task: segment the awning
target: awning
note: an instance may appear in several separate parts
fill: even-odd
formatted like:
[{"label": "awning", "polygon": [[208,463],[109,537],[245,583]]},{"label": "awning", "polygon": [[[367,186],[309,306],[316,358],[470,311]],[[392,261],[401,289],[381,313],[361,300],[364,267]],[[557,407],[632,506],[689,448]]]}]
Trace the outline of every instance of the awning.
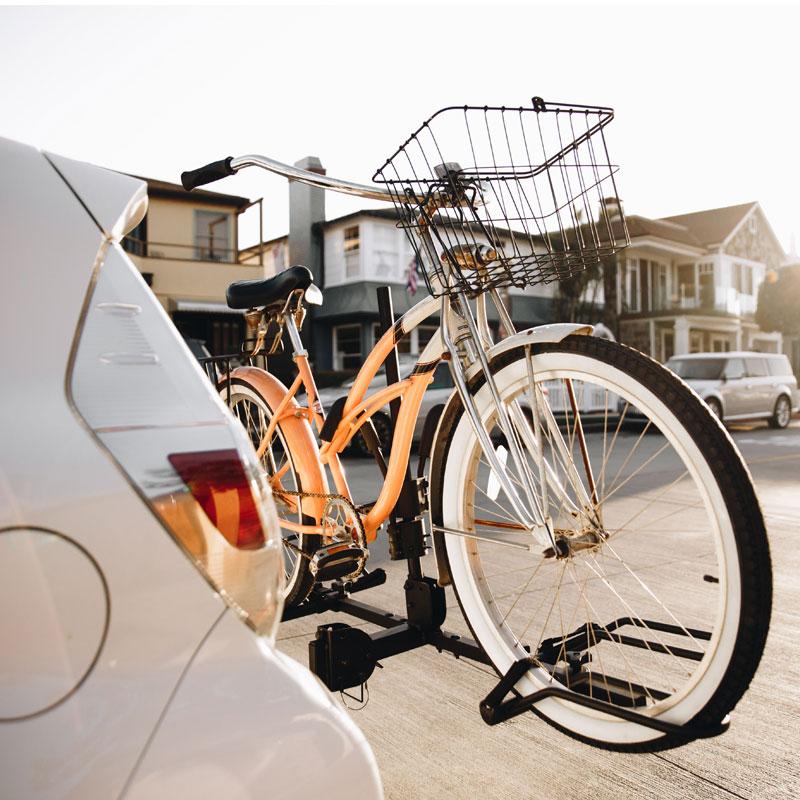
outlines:
[{"label": "awning", "polygon": [[232,309],[224,303],[219,303],[206,301],[184,300],[177,300],[175,303],[175,311],[196,312],[214,314],[222,314],[241,315],[246,312],[243,310]]}]

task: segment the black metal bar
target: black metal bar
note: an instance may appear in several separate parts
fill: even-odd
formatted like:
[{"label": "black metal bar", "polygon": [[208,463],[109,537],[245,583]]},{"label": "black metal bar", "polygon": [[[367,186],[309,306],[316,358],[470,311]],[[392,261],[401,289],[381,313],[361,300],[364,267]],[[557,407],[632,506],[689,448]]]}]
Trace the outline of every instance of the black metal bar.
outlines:
[{"label": "black metal bar", "polygon": [[701,640],[710,641],[712,637],[711,632],[697,629],[683,627],[675,625],[651,620],[647,620],[639,618],[623,617],[605,626],[606,630],[614,630],[627,625],[631,625],[642,628],[655,630],[659,631]]},{"label": "black metal bar", "polygon": [[664,645],[659,643],[634,637],[622,635],[614,633],[609,633],[601,629],[595,631],[595,638],[616,642],[623,645],[635,647],[690,660],[701,662],[704,656],[703,652],[696,651]]},{"label": "black metal bar", "polygon": [[440,629],[427,635],[427,643],[433,646],[438,650],[452,653],[457,658],[463,657],[491,666],[491,661],[481,647],[474,640]]},{"label": "black metal bar", "polygon": [[427,642],[423,631],[406,623],[398,625],[371,635],[372,645],[372,652],[377,661],[424,646]]},{"label": "black metal bar", "polygon": [[[410,467],[407,463],[400,494],[389,519],[388,532],[390,544],[390,554],[393,559],[407,558],[409,578],[421,580],[424,575],[419,558],[426,552],[422,523],[420,517],[421,511],[416,482],[412,480]],[[382,335],[393,329],[397,338],[390,288],[382,285],[377,290],[379,317]],[[399,383],[399,364],[396,345],[387,354],[384,364],[387,386]],[[390,401],[390,414],[392,429],[396,429],[400,406],[400,397]]]},{"label": "black metal bar", "polygon": [[485,722],[491,726],[512,718],[532,709],[536,704],[547,698],[552,697],[568,701],[659,732],[687,740],[713,737],[725,732],[730,725],[727,716],[720,724],[711,726],[681,725],[673,724],[613,705],[604,701],[570,691],[558,686],[549,686],[523,697],[515,697],[505,702],[505,697],[514,687],[519,680],[535,663],[532,659],[521,659],[516,661],[505,675],[480,704],[480,713]]}]

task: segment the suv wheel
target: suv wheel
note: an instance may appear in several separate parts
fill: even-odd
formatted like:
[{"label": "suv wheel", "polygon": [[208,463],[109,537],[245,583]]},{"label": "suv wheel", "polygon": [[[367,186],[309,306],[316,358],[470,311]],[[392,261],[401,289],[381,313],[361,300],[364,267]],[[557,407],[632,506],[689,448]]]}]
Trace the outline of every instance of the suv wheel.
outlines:
[{"label": "suv wheel", "polygon": [[705,401],[714,415],[722,422],[723,416],[722,407],[718,399],[710,398]]},{"label": "suv wheel", "polygon": [[781,395],[776,402],[773,414],[769,421],[770,428],[782,429],[787,427],[791,418],[791,407],[789,399],[786,395]]}]

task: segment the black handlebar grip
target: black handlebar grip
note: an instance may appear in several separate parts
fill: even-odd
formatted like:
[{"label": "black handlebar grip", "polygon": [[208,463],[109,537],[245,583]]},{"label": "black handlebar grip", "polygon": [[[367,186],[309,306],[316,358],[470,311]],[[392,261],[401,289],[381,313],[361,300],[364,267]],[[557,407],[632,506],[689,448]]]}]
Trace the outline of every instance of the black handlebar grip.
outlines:
[{"label": "black handlebar grip", "polygon": [[210,163],[198,169],[186,171],[181,174],[181,181],[184,188],[189,191],[200,186],[214,182],[228,176],[235,174],[235,170],[231,168],[232,156],[222,160]]}]

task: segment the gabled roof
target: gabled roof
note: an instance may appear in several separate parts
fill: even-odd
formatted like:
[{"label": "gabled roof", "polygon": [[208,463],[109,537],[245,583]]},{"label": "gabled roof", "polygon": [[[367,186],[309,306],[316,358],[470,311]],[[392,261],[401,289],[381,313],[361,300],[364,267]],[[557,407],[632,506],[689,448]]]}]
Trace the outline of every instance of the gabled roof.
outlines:
[{"label": "gabled roof", "polygon": [[703,244],[698,238],[687,226],[667,219],[652,219],[636,215],[628,215],[626,218],[629,234],[632,240],[639,237],[651,236],[670,241],[677,242],[699,248],[703,248]]},{"label": "gabled roof", "polygon": [[757,205],[756,201],[743,204],[673,216],[663,218],[659,221],[672,223],[685,227],[704,247],[709,247],[723,243],[743,219]]},{"label": "gabled roof", "polygon": [[240,209],[250,204],[250,200],[247,198],[199,189],[188,192],[181,185],[155,179],[134,175],[134,177],[147,182],[148,196],[169,199],[174,199],[199,204],[229,206]]}]

